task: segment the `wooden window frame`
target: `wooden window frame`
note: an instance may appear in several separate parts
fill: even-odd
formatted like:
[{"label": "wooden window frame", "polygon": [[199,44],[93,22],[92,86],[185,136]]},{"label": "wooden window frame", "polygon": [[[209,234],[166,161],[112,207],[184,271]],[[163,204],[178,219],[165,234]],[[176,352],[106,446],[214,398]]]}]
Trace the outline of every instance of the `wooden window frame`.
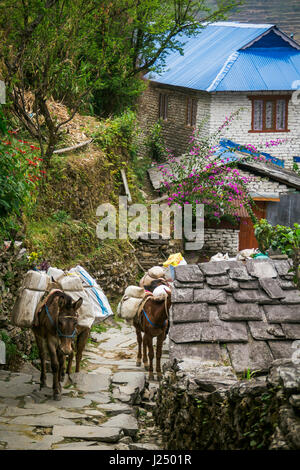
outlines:
[{"label": "wooden window frame", "polygon": [[164,93],[159,93],[159,111],[158,116],[159,114],[159,119],[166,121],[168,120],[168,94]]},{"label": "wooden window frame", "polygon": [[196,99],[191,97],[187,97],[186,102],[186,126],[191,127],[196,127],[197,117],[197,101]]},{"label": "wooden window frame", "polygon": [[[289,101],[292,97],[285,95],[257,95],[255,96],[248,96],[252,103],[252,110],[251,129],[248,133],[276,133],[291,132],[288,128],[288,109]],[[254,102],[258,100],[263,101],[263,112],[262,121],[263,123],[262,130],[254,130]],[[285,100],[285,128],[280,130],[276,129],[277,115],[277,100]],[[266,102],[270,101],[274,101],[274,105],[273,128],[271,129],[266,129]]]}]

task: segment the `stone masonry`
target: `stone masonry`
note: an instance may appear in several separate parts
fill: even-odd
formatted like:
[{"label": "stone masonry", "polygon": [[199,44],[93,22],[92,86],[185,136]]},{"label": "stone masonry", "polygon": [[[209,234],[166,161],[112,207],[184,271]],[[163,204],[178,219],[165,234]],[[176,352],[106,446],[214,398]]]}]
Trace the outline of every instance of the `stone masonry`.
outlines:
[{"label": "stone masonry", "polygon": [[[54,401],[52,397],[52,375],[49,361],[46,388],[39,389],[40,371],[30,363],[25,364],[19,372],[4,370],[4,366],[0,366],[0,450],[108,450],[112,451],[135,450],[156,450],[161,448],[159,430],[155,428],[152,415],[152,411],[155,406],[154,400],[159,383],[146,380],[146,373],[144,369],[136,366],[137,343],[135,329],[125,324],[117,324],[107,318],[103,324],[108,330],[101,333],[91,332],[91,340],[85,348],[80,372],[67,376],[62,384],[62,401]],[[167,340],[164,344],[162,363],[166,362]]]},{"label": "stone masonry", "polygon": [[237,373],[257,370],[266,371],[274,359],[292,358],[294,341],[300,338],[300,293],[295,287],[292,281],[291,264],[289,260],[252,259],[245,261],[222,261],[175,267],[175,281],[172,293],[171,325],[169,334],[171,359],[181,359],[185,357],[196,357],[202,360],[224,361],[232,366]]},{"label": "stone masonry", "polygon": [[[284,159],[286,168],[292,168],[293,162],[293,156],[300,156],[300,143],[298,137],[298,130],[300,118],[300,106],[296,106],[290,99],[288,113],[288,126],[290,132],[262,133],[251,133],[252,105],[249,96],[259,94],[255,92],[221,92],[209,93],[155,83],[150,81],[147,88],[140,99],[139,108],[139,122],[141,130],[140,141],[140,155],[145,154],[144,140],[159,117],[158,113],[159,107],[159,94],[164,93],[168,95],[168,119],[163,122],[163,133],[167,148],[171,150],[176,157],[186,152],[194,128],[186,125],[186,101],[188,97],[197,100],[197,126],[202,125],[202,135],[215,133],[229,115],[240,110],[238,117],[234,119],[228,128],[224,128],[220,137],[228,138],[242,145],[250,144],[259,146],[261,150],[281,159]],[[284,144],[278,146],[266,147],[265,143],[278,138],[287,140]],[[279,94],[277,92],[262,92],[261,95]],[[288,94],[288,92],[280,92],[280,94]]]},{"label": "stone masonry", "polygon": [[293,284],[289,260],[253,260],[244,262],[226,261],[204,263],[176,267],[172,299],[170,335],[170,361],[164,367],[163,379],[158,392],[155,419],[161,430],[165,448],[172,450],[203,450],[300,449],[300,340],[300,293]]}]

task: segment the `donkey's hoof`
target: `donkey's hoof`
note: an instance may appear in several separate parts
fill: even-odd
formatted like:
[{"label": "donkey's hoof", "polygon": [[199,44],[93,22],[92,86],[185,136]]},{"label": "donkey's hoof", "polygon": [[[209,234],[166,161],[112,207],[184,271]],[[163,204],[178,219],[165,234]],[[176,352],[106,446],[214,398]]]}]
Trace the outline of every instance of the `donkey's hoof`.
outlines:
[{"label": "donkey's hoof", "polygon": [[141,361],[136,361],[136,366],[139,367],[141,366]]},{"label": "donkey's hoof", "polygon": [[54,393],[53,398],[53,400],[57,401],[61,401],[62,398],[60,393]]},{"label": "donkey's hoof", "polygon": [[157,380],[160,381],[162,380],[162,373],[161,372],[157,372]]},{"label": "donkey's hoof", "polygon": [[154,375],[151,371],[149,374],[149,380],[154,380]]},{"label": "donkey's hoof", "polygon": [[144,363],[144,367],[147,372],[149,369],[149,364],[148,363]]}]

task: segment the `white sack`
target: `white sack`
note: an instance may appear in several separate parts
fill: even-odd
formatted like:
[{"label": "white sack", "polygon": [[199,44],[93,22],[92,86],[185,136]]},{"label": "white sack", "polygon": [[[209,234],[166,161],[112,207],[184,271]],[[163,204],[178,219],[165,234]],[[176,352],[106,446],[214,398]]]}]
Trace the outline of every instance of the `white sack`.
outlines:
[{"label": "white sack", "polygon": [[124,295],[118,307],[118,313],[120,317],[129,320],[134,318],[138,311],[139,307],[143,300],[142,298],[126,297]]},{"label": "white sack", "polygon": [[141,287],[135,286],[132,285],[127,287],[124,293],[124,296],[138,298],[143,298],[145,294],[145,289]]},{"label": "white sack", "polygon": [[108,301],[108,300],[103,291],[97,283],[87,272],[84,268],[78,265],[70,270],[70,273],[77,273],[83,285],[86,294],[91,305],[92,312],[96,321],[98,320],[102,320],[107,317],[113,315],[113,312]]},{"label": "white sack", "polygon": [[36,290],[32,290],[21,288],[17,299],[12,311],[12,315],[11,320],[12,324],[19,327],[31,327],[34,319],[35,312],[39,302],[43,296],[45,292]]},{"label": "white sack", "polygon": [[35,290],[44,292],[47,290],[50,283],[50,278],[45,272],[41,272],[32,270],[30,270],[25,274],[24,279],[22,284],[22,288],[27,289]]}]

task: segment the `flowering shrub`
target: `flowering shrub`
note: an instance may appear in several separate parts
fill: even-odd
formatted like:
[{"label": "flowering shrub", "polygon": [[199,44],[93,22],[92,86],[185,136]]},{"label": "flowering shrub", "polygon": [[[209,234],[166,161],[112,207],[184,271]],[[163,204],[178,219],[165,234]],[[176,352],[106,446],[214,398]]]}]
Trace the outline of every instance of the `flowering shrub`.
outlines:
[{"label": "flowering shrub", "polygon": [[4,138],[0,139],[0,216],[5,216],[14,213],[19,213],[20,207],[26,202],[30,202],[34,195],[34,191],[40,181],[45,175],[45,170],[42,169],[42,159],[40,156],[39,148],[25,141],[16,138],[13,131],[8,131]]},{"label": "flowering shrub", "polygon": [[[252,201],[247,190],[247,185],[251,179],[242,175],[236,167],[235,162],[231,162],[225,152],[221,153],[215,143],[221,131],[228,126],[237,113],[230,116],[214,135],[206,137],[200,137],[201,128],[196,131],[191,138],[189,151],[179,159],[168,153],[167,163],[158,165],[163,177],[163,183],[168,196],[168,204],[177,204],[182,206],[186,204],[192,204],[195,211],[195,204],[205,204],[205,218],[210,220],[219,222],[223,217],[236,222],[241,208],[246,207],[250,216],[254,217],[251,209]],[[248,148],[252,152],[255,150]]]},{"label": "flowering shrub", "polygon": [[237,222],[241,208],[245,208],[254,223],[258,221],[252,211],[253,202],[246,187],[254,177],[245,177],[237,168],[236,162],[232,160],[231,155],[227,155],[227,151],[233,152],[238,151],[244,152],[243,160],[252,160],[267,163],[266,159],[260,152],[283,143],[283,139],[272,140],[258,146],[250,144],[229,149],[222,150],[218,143],[223,130],[227,130],[233,120],[238,117],[240,109],[229,116],[213,135],[205,137],[201,136],[201,127],[194,132],[190,140],[190,146],[187,153],[179,158],[175,158],[169,151],[167,158],[167,162],[159,165],[163,178],[163,183],[168,196],[168,205],[175,204],[179,205],[192,204],[195,212],[195,204],[205,204],[205,219],[218,222],[222,219],[228,219],[233,222]]}]

